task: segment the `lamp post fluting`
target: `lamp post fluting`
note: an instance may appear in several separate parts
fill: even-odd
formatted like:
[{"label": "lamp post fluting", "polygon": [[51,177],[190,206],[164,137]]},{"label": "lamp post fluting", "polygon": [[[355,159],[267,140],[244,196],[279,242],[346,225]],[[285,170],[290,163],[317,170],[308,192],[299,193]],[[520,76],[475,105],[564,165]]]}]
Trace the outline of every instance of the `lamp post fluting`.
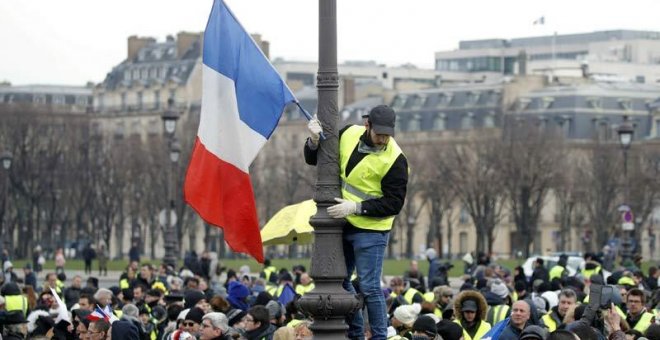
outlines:
[{"label": "lamp post fluting", "polygon": [[[618,127],[617,131],[623,154],[624,194],[625,205],[630,207],[629,177],[628,179],[628,153],[633,139],[634,129],[629,121],[628,116],[624,116],[622,124]],[[634,234],[634,227],[633,230],[622,230],[623,237],[622,244],[621,262],[623,263],[632,258],[632,247],[633,247],[631,234]]]},{"label": "lamp post fluting", "polygon": [[348,327],[344,321],[347,314],[354,312],[360,305],[360,300],[343,289],[342,284],[346,274],[342,241],[342,231],[345,220],[331,218],[327,213],[327,208],[335,203],[333,198],[341,196],[339,176],[338,147],[338,92],[339,82],[337,68],[337,43],[336,0],[319,0],[319,68],[317,76],[318,102],[318,117],[324,128],[325,139],[320,141],[317,162],[317,181],[315,187],[314,200],[317,204],[317,213],[309,220],[314,229],[315,238],[311,262],[310,273],[315,282],[315,289],[304,295],[299,302],[302,309],[313,316],[314,321],[311,327],[315,339],[337,339],[344,338]]},{"label": "lamp post fluting", "polygon": [[167,142],[170,164],[168,171],[167,190],[167,205],[165,210],[164,245],[165,252],[163,262],[176,268],[178,248],[178,241],[174,218],[174,205],[175,184],[174,175],[176,170],[176,166],[180,157],[181,147],[175,136],[176,124],[180,114],[174,108],[174,100],[170,98],[168,101],[168,106],[161,117],[164,125],[165,135],[167,138]]}]

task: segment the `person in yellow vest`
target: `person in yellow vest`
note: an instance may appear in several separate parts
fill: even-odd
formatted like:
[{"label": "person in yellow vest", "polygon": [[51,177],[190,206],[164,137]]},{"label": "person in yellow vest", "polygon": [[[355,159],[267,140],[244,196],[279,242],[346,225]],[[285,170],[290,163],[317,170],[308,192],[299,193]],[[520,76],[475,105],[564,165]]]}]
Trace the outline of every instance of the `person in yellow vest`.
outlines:
[{"label": "person in yellow vest", "polygon": [[568,258],[568,256],[564,254],[561,254],[558,261],[556,265],[551,268],[549,274],[549,280],[553,282],[553,279],[560,279],[560,280],[568,275],[568,271],[566,269]]},{"label": "person in yellow vest", "polygon": [[584,267],[581,271],[582,276],[585,281],[590,279],[592,275],[597,274],[601,274],[602,276],[602,268],[600,264],[589,257],[585,257],[586,259],[590,259],[585,262]]},{"label": "person in yellow vest", "polygon": [[544,326],[551,332],[555,331],[560,325],[564,323],[564,318],[569,310],[575,307],[577,303],[577,294],[572,289],[566,288],[561,291],[558,297],[559,299],[558,305],[554,307],[546,314],[542,316],[541,320]]},{"label": "person in yellow vest", "polygon": [[628,311],[626,320],[631,328],[640,332],[644,333],[649,326],[655,323],[655,315],[646,311],[645,307],[646,299],[644,292],[638,288],[629,289],[626,299],[626,306]]},{"label": "person in yellow vest", "polygon": [[295,289],[296,293],[302,296],[306,293],[309,292],[315,288],[315,285],[312,280],[308,273],[302,273],[300,276],[300,282],[296,287]]},{"label": "person in yellow vest", "polygon": [[[349,279],[355,269],[357,273],[360,291],[364,298],[372,334],[374,338],[383,339],[387,334],[386,304],[380,285],[384,255],[395,216],[400,212],[406,196],[408,177],[408,161],[394,138],[396,115],[393,109],[385,105],[380,105],[373,108],[365,118],[364,125],[350,125],[339,131],[339,161],[342,197],[335,199],[337,204],[326,209],[329,217],[348,220],[342,233],[345,263],[347,271],[343,285],[350,293],[356,293]],[[323,129],[318,119],[311,119],[308,125],[310,136],[305,144],[304,153],[306,164],[316,165],[320,136]],[[354,313],[354,317],[349,321],[348,338],[362,338],[364,334],[364,321],[362,313]],[[321,147],[338,147],[330,137],[328,146],[322,145]]]},{"label": "person in yellow vest", "polygon": [[276,284],[278,279],[278,271],[276,267],[272,265],[270,259],[265,259],[264,262],[264,268],[260,274],[260,277],[265,279],[268,282]]},{"label": "person in yellow vest", "polygon": [[510,291],[506,284],[499,278],[494,279],[491,279],[488,285],[490,286],[490,291],[482,292],[488,305],[488,309],[485,320],[490,324],[494,325],[510,316],[510,306],[511,302],[510,297]]},{"label": "person in yellow vest", "polygon": [[406,287],[406,284],[401,277],[395,277],[390,280],[390,287],[392,291],[390,296],[393,300],[389,310],[390,314],[397,308],[402,305],[409,305],[415,303],[421,304],[424,301],[423,296],[419,291],[414,288],[410,287]]},{"label": "person in yellow vest", "polygon": [[8,282],[3,285],[0,291],[1,295],[4,296],[5,304],[4,310],[8,312],[17,311],[21,311],[24,317],[28,316],[29,308],[27,298],[22,294],[18,285],[14,282]]},{"label": "person in yellow vest", "polygon": [[490,330],[491,326],[486,320],[487,303],[482,294],[477,291],[465,290],[458,295],[454,302],[454,316],[457,318],[453,321],[463,328],[463,340],[479,340]]}]

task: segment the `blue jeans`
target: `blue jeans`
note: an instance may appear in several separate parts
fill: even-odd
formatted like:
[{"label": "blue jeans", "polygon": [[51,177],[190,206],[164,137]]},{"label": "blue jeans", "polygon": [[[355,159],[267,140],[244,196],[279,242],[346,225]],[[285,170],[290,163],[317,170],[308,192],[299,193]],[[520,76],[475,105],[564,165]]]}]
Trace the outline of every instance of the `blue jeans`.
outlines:
[{"label": "blue jeans", "polygon": [[[350,277],[355,269],[359,280],[359,288],[364,297],[364,301],[367,311],[373,340],[386,339],[387,331],[387,315],[385,299],[380,285],[382,273],[383,259],[389,236],[389,232],[382,233],[374,232],[359,232],[355,233],[343,233],[343,246],[348,276],[344,279],[343,288],[352,293],[356,292],[350,281]],[[364,319],[361,311],[357,311],[351,320],[346,320],[349,324],[348,337],[352,339],[364,339]]]}]

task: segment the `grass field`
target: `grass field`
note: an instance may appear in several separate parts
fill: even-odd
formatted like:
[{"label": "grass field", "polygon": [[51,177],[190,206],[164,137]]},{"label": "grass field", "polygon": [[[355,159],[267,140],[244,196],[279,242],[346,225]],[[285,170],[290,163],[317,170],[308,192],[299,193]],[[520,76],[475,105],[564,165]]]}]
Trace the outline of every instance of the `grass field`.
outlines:
[{"label": "grass field", "polygon": [[[384,264],[383,275],[401,275],[409,268],[410,260],[400,260],[386,259]],[[244,265],[248,265],[252,272],[260,272],[263,266],[252,259],[220,259],[223,266],[237,270]],[[278,268],[287,268],[290,270],[294,265],[303,264],[310,271],[310,259],[273,259],[272,264]],[[113,261],[108,261],[108,269],[112,271],[123,271],[127,264],[127,260],[115,260]],[[451,261],[454,266],[449,272],[449,276],[454,277],[461,276],[463,272],[463,264],[461,260]],[[65,269],[74,270],[84,270],[84,264],[82,260],[77,260],[69,259],[66,263]],[[497,262],[505,267],[511,269],[523,263],[523,260],[500,260]],[[15,270],[21,274],[21,269],[27,261],[24,260],[17,260],[13,262]],[[418,261],[420,269],[422,273],[428,273],[428,261]],[[45,270],[53,270],[55,267],[53,261],[47,261],[45,265]],[[646,274],[651,262],[644,262],[642,268]],[[92,266],[94,270],[98,270],[97,262],[95,260]],[[159,264],[161,260],[152,261],[153,264]],[[181,265],[181,260],[178,265]]]}]

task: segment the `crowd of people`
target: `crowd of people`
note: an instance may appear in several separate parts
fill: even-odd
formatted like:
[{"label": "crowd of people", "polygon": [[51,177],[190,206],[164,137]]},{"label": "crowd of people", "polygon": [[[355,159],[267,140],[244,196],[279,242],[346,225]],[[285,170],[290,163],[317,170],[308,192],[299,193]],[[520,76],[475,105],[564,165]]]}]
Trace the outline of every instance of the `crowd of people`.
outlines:
[{"label": "crowd of people", "polygon": [[[4,262],[4,281],[0,290],[0,325],[4,339],[130,339],[147,340],[224,339],[311,339],[313,318],[297,308],[296,299],[314,289],[314,282],[301,264],[290,268],[276,268],[267,260],[260,273],[252,273],[247,265],[236,270],[224,268],[206,251],[200,258],[188,253],[180,270],[164,264],[157,266],[132,260],[115,285],[99,288],[99,280],[91,275],[85,280],[79,275],[68,278],[63,267],[43,274],[43,283],[39,285],[31,264],[24,266],[22,275],[14,273],[10,260]],[[540,258],[529,279],[520,266],[511,271],[481,256],[463,279],[462,287],[451,287],[439,268],[433,250],[426,254],[431,264],[426,279],[415,260],[403,275],[382,279],[382,292],[386,302],[388,322],[387,339],[445,339],[449,340],[510,339],[660,339],[660,294],[658,288],[659,270],[653,266],[644,274],[637,268],[618,268],[610,273],[603,270],[596,255],[587,254],[586,266],[570,276],[563,255],[556,266],[548,269]],[[364,338],[372,339],[369,326],[366,321]],[[601,295],[589,294],[596,286]],[[597,295],[598,303],[588,300]]]}]

